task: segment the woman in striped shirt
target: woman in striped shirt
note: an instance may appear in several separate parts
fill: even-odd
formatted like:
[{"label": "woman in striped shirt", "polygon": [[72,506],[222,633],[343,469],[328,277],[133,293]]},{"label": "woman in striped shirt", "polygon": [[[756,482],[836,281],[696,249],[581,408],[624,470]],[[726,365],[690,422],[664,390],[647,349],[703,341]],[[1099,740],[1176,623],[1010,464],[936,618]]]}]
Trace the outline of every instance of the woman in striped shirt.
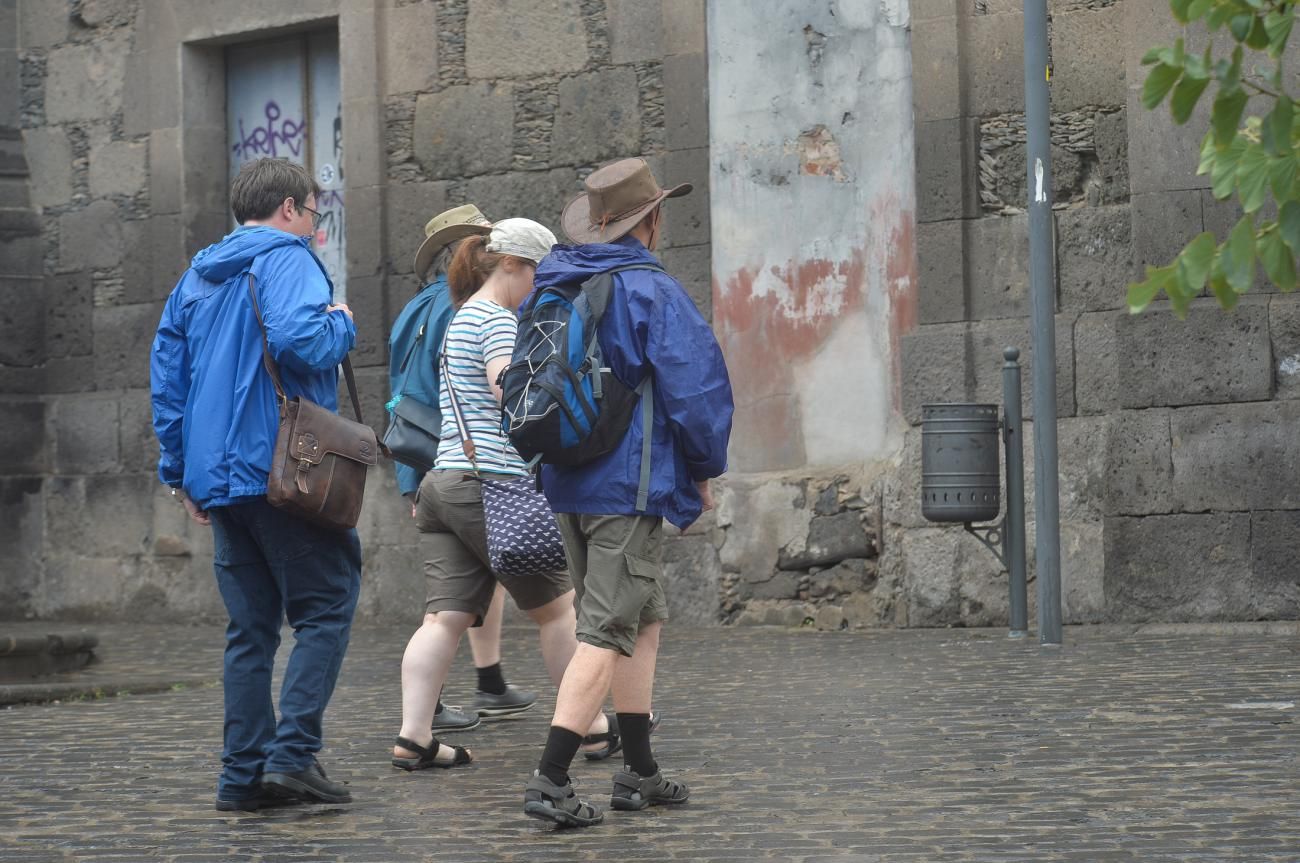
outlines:
[{"label": "woman in striped shirt", "polygon": [[[438,697],[462,633],[482,622],[499,579],[517,603],[538,625],[543,659],[557,687],[576,647],[573,590],[566,571],[514,580],[499,577],[489,567],[480,483],[483,476],[524,476],[528,468],[502,431],[498,376],[510,361],[517,330],[515,311],[532,289],[536,265],[555,242],[555,236],[543,226],[528,219],[509,219],[496,223],[489,236],[470,236],[460,243],[448,274],[452,300],[457,309],[443,345],[447,372],[441,376],[439,400],[444,424],[434,468],[426,474],[416,495],[416,525],[425,536],[427,599],[424,623],[409,641],[402,663],[403,722],[393,750],[392,764],[407,770],[468,764],[472,755],[464,748],[441,744],[432,736],[431,725]],[[449,387],[453,387],[475,453],[473,463],[465,453],[452,407]],[[589,731],[593,734],[606,733],[609,721],[602,714]]]}]

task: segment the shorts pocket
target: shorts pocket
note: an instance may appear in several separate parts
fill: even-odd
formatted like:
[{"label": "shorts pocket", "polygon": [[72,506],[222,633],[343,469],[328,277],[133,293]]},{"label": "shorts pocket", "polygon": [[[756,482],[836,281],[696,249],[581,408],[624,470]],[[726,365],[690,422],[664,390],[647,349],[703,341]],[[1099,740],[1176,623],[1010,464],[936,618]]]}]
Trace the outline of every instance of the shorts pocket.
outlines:
[{"label": "shorts pocket", "polygon": [[612,616],[622,630],[633,633],[638,630],[642,611],[654,596],[658,587],[660,568],[657,562],[628,553],[624,553],[627,575],[620,579],[616,589]]}]

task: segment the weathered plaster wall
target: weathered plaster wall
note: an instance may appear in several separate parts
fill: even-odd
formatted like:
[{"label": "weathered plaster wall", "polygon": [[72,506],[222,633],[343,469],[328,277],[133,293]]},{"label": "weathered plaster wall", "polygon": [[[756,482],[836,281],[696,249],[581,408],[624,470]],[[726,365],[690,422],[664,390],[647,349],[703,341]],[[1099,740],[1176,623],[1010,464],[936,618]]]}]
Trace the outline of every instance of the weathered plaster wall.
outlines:
[{"label": "weathered plaster wall", "polygon": [[899,442],[897,371],[898,341],[914,320],[912,137],[906,4],[716,0],[710,3],[710,72],[714,247],[714,322],[730,365],[738,405],[730,466],[737,472],[784,470],[862,462],[888,453]]}]

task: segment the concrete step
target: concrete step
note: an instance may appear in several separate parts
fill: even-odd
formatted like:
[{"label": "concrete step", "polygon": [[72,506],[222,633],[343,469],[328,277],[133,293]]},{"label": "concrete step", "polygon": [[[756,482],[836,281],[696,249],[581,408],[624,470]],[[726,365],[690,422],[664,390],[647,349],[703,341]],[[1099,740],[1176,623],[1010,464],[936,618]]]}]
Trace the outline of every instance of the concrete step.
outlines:
[{"label": "concrete step", "polygon": [[82,632],[50,633],[43,635],[7,634],[0,630],[0,682],[17,683],[53,674],[77,670],[86,666],[93,660],[99,637],[93,634]]}]

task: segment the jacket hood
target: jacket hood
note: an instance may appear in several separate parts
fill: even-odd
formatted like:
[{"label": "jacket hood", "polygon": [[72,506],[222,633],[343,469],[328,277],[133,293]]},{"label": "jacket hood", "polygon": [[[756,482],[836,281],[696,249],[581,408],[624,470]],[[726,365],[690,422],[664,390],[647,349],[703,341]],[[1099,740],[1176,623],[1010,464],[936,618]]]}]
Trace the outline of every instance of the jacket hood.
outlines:
[{"label": "jacket hood", "polygon": [[278,247],[297,244],[310,250],[309,238],[301,237],[267,226],[249,226],[236,229],[221,240],[197,253],[191,261],[191,266],[200,277],[211,282],[221,283],[248,268],[257,256]]},{"label": "jacket hood", "polygon": [[539,264],[534,283],[536,288],[584,280],[595,274],[617,267],[638,264],[660,265],[659,260],[637,240],[630,237],[624,237],[610,243],[598,243],[568,246],[561,244],[553,247],[551,251]]}]

